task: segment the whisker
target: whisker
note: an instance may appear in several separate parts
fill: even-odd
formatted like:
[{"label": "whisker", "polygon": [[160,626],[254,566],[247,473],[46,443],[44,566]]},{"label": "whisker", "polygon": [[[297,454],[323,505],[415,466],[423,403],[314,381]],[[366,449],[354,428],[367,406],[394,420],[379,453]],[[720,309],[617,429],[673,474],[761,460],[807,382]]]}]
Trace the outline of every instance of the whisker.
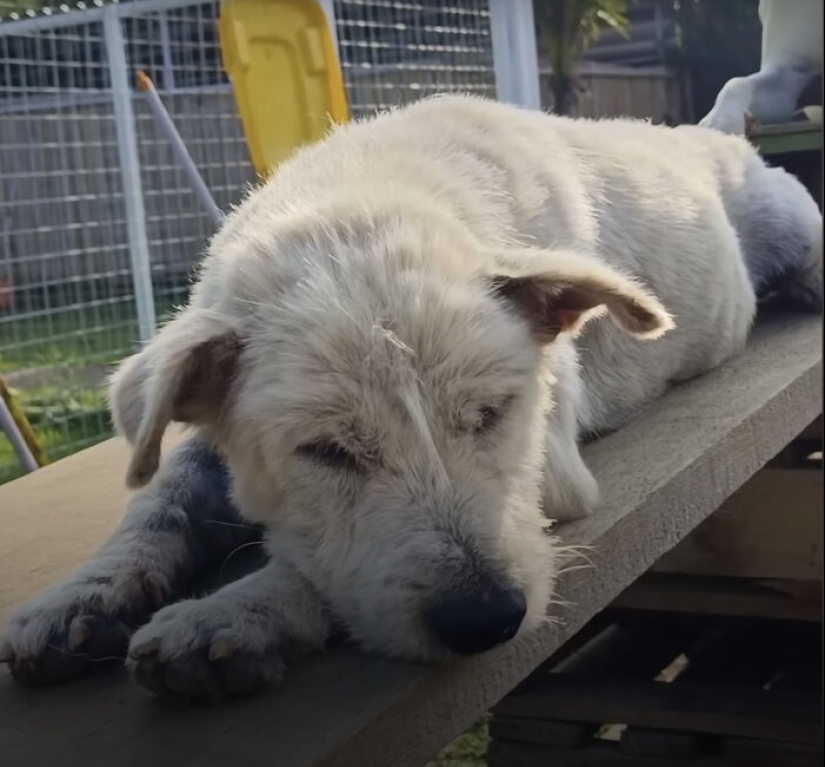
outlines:
[{"label": "whisker", "polygon": [[88,653],[75,651],[71,651],[66,648],[60,647],[47,642],[46,647],[67,656],[77,658],[84,658],[90,663],[116,661],[125,662],[126,658],[126,655],[120,656],[109,656],[93,657]]},{"label": "whisker", "polygon": [[591,563],[587,563],[580,565],[564,565],[559,568],[557,572],[559,575],[586,569],[593,569],[596,567]]},{"label": "whisker", "polygon": [[252,542],[247,542],[238,546],[229,553],[224,560],[219,570],[218,576],[218,580],[222,582],[226,566],[234,555],[244,549],[253,546],[259,546],[263,545],[264,541],[250,541]]},{"label": "whisker", "polygon": [[204,523],[219,525],[238,528],[243,529],[247,529],[256,531],[260,531],[260,527],[253,525],[249,524],[239,523],[230,522],[222,520],[206,519]]}]

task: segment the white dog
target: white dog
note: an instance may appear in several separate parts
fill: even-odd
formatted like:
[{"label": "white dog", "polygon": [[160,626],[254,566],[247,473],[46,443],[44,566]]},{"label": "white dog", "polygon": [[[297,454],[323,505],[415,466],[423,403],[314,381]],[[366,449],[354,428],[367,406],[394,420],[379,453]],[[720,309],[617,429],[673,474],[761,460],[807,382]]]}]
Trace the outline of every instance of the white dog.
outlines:
[{"label": "white dog", "polygon": [[[620,426],[670,385],[710,370],[744,347],[759,296],[773,290],[815,309],[821,305],[821,215],[803,186],[781,170],[769,169],[745,140],[694,127],[672,129],[629,120],[574,121],[467,97],[440,97],[335,130],[320,144],[301,150],[232,214],[211,244],[190,304],[114,376],[110,400],[116,424],[134,448],[128,483],[141,486],[120,529],[95,557],[73,576],[17,611],[7,627],[3,655],[21,682],[72,679],[98,658],[126,651],[138,681],[158,692],[183,696],[238,694],[277,679],[293,655],[322,647],[331,634],[343,628],[365,649],[406,658],[441,658],[483,651],[537,626],[545,617],[559,560],[545,519],[577,517],[596,506],[597,488],[578,451],[578,438]],[[259,534],[264,528],[269,561],[263,568],[200,599],[172,600],[191,590],[198,571],[218,567],[230,551]],[[194,424],[197,433],[165,461],[157,477],[161,438],[170,420]]]},{"label": "white dog", "polygon": [[743,135],[750,121],[769,124],[790,122],[797,107],[797,101],[814,76],[823,72],[823,0],[760,0],[758,11],[763,30],[760,72],[743,77],[734,78],[727,82],[720,92],[712,109],[701,121],[701,125],[737,135]]}]

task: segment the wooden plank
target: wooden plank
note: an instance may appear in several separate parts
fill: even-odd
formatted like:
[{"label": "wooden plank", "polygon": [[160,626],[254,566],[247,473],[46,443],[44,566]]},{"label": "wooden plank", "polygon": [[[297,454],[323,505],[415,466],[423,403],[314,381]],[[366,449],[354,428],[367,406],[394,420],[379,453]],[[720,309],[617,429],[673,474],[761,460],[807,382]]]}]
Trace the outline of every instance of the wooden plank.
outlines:
[{"label": "wooden plank", "polygon": [[[0,627],[13,606],[41,591],[70,572],[81,562],[88,558],[118,525],[123,514],[128,496],[124,483],[129,451],[123,441],[112,439],[0,487]],[[168,450],[182,435],[182,430],[171,430],[163,444]]]},{"label": "wooden plank", "polygon": [[557,720],[513,717],[494,717],[489,724],[490,739],[533,743],[565,748],[577,748],[585,745],[592,740],[597,729],[597,725],[583,722],[570,722]]},{"label": "wooden plank", "polygon": [[694,531],[654,565],[653,570],[659,572],[741,577],[813,580],[820,578],[823,565],[823,518],[822,511],[823,477],[821,471],[802,469],[772,469],[759,472]]},{"label": "wooden plank", "polygon": [[799,122],[779,125],[772,125],[760,126],[748,138],[762,154],[766,156],[789,153],[821,151],[823,147],[822,123]]},{"label": "wooden plank", "polygon": [[530,743],[517,743],[506,741],[493,741],[488,752],[488,767],[731,767],[731,763],[718,756],[713,755],[681,759],[670,756],[665,757],[647,756],[641,757],[623,752],[612,743],[594,743],[585,748],[566,749],[549,747]]},{"label": "wooden plank", "polygon": [[[590,547],[595,567],[567,573],[559,580],[558,593],[572,605],[534,635],[478,657],[436,668],[370,657],[342,648],[308,661],[290,673],[280,689],[223,707],[176,710],[152,701],[118,672],[52,691],[19,689],[7,678],[0,680],[0,733],[4,767],[33,764],[70,767],[82,755],[85,767],[109,766],[114,753],[121,767],[176,767],[182,763],[344,767],[418,767],[471,724],[710,513],[819,414],[822,400],[821,325],[818,317],[778,317],[756,330],[747,351],[717,370],[688,385],[677,387],[625,428],[587,447],[585,456],[601,484],[604,502],[598,514],[559,529],[565,543]],[[77,518],[113,514],[125,496],[112,489],[124,474],[115,442],[94,453],[76,456],[42,471],[59,471],[63,481],[29,478],[0,489],[0,523],[7,552],[19,547],[5,535],[10,528],[29,546],[36,545],[36,534],[25,538],[21,517],[39,508],[55,537],[72,536]],[[32,570],[17,556],[15,569],[0,561],[0,582],[28,582]],[[110,474],[112,488],[95,489]]]},{"label": "wooden plank", "polygon": [[681,732],[669,730],[638,727],[628,727],[622,734],[618,747],[625,753],[639,756],[667,758],[674,760],[693,758],[697,758],[702,752],[703,741],[701,736],[691,732]]},{"label": "wooden plank", "polygon": [[620,713],[620,723],[632,726],[696,733],[738,736],[817,745],[821,739],[821,703],[818,695],[794,691],[675,682],[624,681],[620,683],[549,674],[540,679],[531,679],[529,684],[508,696],[498,707],[498,716],[555,718],[563,710],[566,722],[616,722]]},{"label": "wooden plank", "polygon": [[635,615],[629,620],[617,619],[573,654],[550,667],[553,673],[564,673],[603,679],[620,680],[630,678],[643,678],[652,679],[668,665],[701,630],[696,620],[684,620],[682,616],[675,615],[665,622],[660,615],[643,616]]},{"label": "wooden plank", "polygon": [[639,579],[617,597],[613,604],[614,608],[727,616],[757,617],[820,622],[822,617],[821,598],[821,582],[791,581],[809,587],[806,592],[780,588],[783,583],[775,581],[764,583],[748,579],[682,575],[650,574]]},{"label": "wooden plank", "polygon": [[822,763],[823,754],[822,745],[810,745],[773,742],[760,739],[726,738],[722,744],[722,751],[727,762],[734,767],[778,767],[819,767]]},{"label": "wooden plank", "polygon": [[626,753],[611,743],[594,743],[584,748],[554,748],[531,743],[496,741],[491,743],[488,758],[488,767],[779,767],[818,767],[822,762],[822,748],[792,744],[782,744],[756,740],[737,739],[721,753],[681,757],[675,754],[641,756],[631,753]]}]

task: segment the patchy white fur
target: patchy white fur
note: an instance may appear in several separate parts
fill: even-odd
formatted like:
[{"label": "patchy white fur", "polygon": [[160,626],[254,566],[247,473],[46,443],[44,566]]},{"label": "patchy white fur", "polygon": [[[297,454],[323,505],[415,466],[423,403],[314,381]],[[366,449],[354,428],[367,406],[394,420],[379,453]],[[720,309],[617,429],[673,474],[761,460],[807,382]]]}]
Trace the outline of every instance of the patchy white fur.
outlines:
[{"label": "patchy white fur", "polygon": [[[127,666],[136,672],[141,663],[160,663],[174,672],[165,674],[164,683],[173,694],[186,694],[192,671],[187,667],[193,658],[207,658],[211,662],[224,661],[223,676],[242,671],[244,675],[265,683],[279,681],[290,657],[300,645],[316,648],[323,645],[329,632],[328,618],[310,586],[290,568],[272,560],[263,568],[200,599],[186,599],[167,606],[155,613],[150,621],[135,632],[130,642]],[[175,689],[175,678],[185,689]],[[226,664],[234,663],[237,669],[229,669]],[[279,584],[279,589],[273,589],[273,583]]]},{"label": "patchy white fur", "polygon": [[[336,129],[325,141],[300,151],[232,213],[210,246],[190,303],[114,380],[111,399],[115,421],[136,448],[131,479],[141,483],[153,470],[162,433],[198,345],[223,334],[240,339],[235,367],[224,383],[221,411],[198,424],[229,462],[235,502],[246,517],[267,526],[273,563],[313,588],[293,590],[294,577],[273,578],[265,612],[289,603],[296,626],[323,603],[365,648],[403,657],[442,657],[423,617],[426,606],[478,568],[525,592],[528,610],[521,631],[530,631],[544,619],[559,561],[545,518],[567,519],[590,512],[597,502],[597,485],[579,454],[579,436],[617,428],[671,384],[709,370],[743,348],[755,313],[755,295],[737,228],[760,203],[770,231],[801,231],[804,248],[813,253],[819,212],[786,210],[761,191],[783,185],[744,140],[697,128],[671,129],[630,120],[574,121],[466,97],[442,97]],[[502,280],[532,280],[551,302],[564,287],[583,288],[593,304],[562,333],[541,326],[542,310],[507,298],[495,286]],[[228,607],[222,596],[168,610],[159,636],[212,641],[184,625],[191,612],[202,625],[212,604]],[[350,472],[319,464],[300,449],[319,440],[334,440],[353,454],[362,470]],[[498,424],[489,433],[476,433],[485,408],[507,405]],[[132,644],[158,638],[158,621]]]},{"label": "patchy white fur", "polygon": [[[244,514],[270,528],[274,553],[300,570],[364,646],[403,656],[439,655],[421,620],[424,602],[463,577],[469,547],[494,572],[528,592],[527,631],[543,617],[556,566],[538,501],[551,518],[567,518],[591,511],[598,490],[577,449],[579,431],[598,432],[618,426],[668,386],[714,367],[743,347],[754,315],[755,298],[732,218],[737,206],[749,205],[744,178],[762,162],[745,141],[698,129],[670,129],[628,120],[592,122],[557,118],[474,99],[450,97],[428,100],[366,122],[339,127],[320,144],[302,150],[234,212],[212,243],[190,305],[143,354],[161,359],[167,343],[178,351],[204,332],[199,318],[240,329],[245,345],[223,418],[207,427],[231,466],[236,501]],[[578,342],[566,332],[542,350],[516,313],[492,298],[485,277],[545,274],[550,281],[609,284],[621,302],[630,296],[659,318],[649,336],[677,327],[656,341],[634,337],[609,320],[595,319],[582,328]],[[361,457],[368,469],[364,476],[328,469],[295,454],[300,445],[322,439],[335,439]],[[471,430],[479,409],[514,394],[515,400],[497,432],[479,439]]]}]

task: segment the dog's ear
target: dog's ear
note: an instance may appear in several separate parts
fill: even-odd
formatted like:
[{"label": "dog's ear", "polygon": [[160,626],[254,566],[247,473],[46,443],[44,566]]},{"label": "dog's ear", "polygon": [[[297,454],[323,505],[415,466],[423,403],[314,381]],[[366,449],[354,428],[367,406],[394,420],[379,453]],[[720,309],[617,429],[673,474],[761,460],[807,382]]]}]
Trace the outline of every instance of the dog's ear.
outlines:
[{"label": "dog's ear", "polygon": [[218,319],[190,309],[184,311],[162,329],[142,351],[124,360],[110,381],[109,402],[115,428],[132,444],[133,452],[127,475],[127,486],[134,487],[145,485],[155,473],[159,463],[162,437],[169,423],[173,420],[193,424],[208,424],[216,422],[220,416],[236,375],[243,344],[240,335]]},{"label": "dog's ear", "polygon": [[527,251],[508,257],[504,273],[489,278],[493,293],[514,307],[529,323],[534,336],[540,343],[549,343],[562,332],[577,334],[587,320],[606,310],[619,325],[635,336],[646,339],[657,338],[675,326],[672,319],[660,302],[635,281],[621,274],[601,261],[569,252]]}]

